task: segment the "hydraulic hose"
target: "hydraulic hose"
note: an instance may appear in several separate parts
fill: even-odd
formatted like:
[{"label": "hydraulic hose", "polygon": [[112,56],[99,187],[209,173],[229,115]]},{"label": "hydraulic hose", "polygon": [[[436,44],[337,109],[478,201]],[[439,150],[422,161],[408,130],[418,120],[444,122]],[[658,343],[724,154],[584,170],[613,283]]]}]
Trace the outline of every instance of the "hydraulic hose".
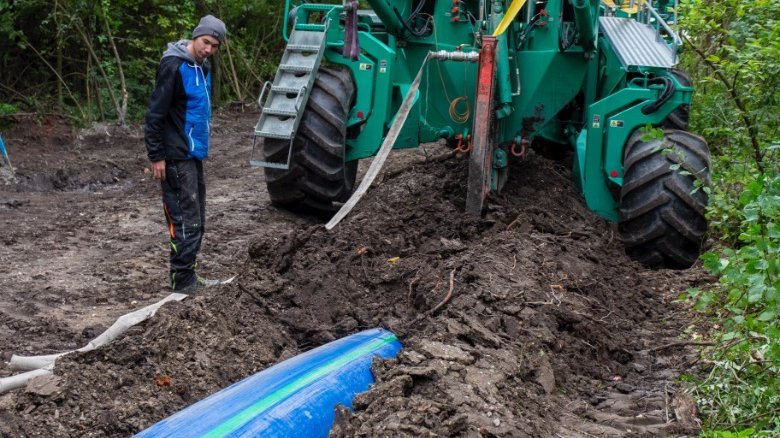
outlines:
[{"label": "hydraulic hose", "polygon": [[663,77],[656,77],[648,81],[648,84],[661,84],[665,86],[658,99],[654,102],[646,105],[642,107],[641,112],[646,115],[650,114],[656,111],[672,97],[676,91],[676,88],[673,81],[669,78]]},{"label": "hydraulic hose", "polygon": [[396,15],[395,9],[402,11],[408,10],[410,0],[398,0],[394,1],[386,0],[369,0],[369,3],[372,9],[380,19],[385,26],[389,33],[395,36],[400,36],[404,35],[406,23],[400,15]]},{"label": "hydraulic hose", "polygon": [[425,0],[421,0],[410,14],[408,18],[404,19],[397,7],[393,7],[393,11],[398,19],[403,25],[407,32],[414,37],[422,37],[428,34],[432,30],[431,25],[432,17],[426,13],[425,23],[420,27],[413,27],[415,20],[421,16],[420,14],[426,2]]}]

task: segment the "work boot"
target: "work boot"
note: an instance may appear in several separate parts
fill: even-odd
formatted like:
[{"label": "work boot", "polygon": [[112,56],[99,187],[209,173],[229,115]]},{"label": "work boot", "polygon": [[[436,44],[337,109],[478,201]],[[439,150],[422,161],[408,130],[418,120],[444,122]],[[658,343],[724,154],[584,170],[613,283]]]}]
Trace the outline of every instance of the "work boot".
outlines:
[{"label": "work boot", "polygon": [[204,288],[212,287],[221,284],[221,280],[212,279],[208,279],[198,276],[196,276],[196,283],[200,285]]},{"label": "work boot", "polygon": [[190,285],[184,287],[180,289],[172,291],[175,293],[179,293],[189,295],[195,295],[202,289],[203,289],[219,285],[223,282],[218,280],[208,279],[198,276],[196,276],[196,280]]},{"label": "work boot", "polygon": [[193,296],[197,294],[200,290],[207,287],[196,281],[191,284],[180,289],[174,290],[173,289],[173,293],[178,293]]}]

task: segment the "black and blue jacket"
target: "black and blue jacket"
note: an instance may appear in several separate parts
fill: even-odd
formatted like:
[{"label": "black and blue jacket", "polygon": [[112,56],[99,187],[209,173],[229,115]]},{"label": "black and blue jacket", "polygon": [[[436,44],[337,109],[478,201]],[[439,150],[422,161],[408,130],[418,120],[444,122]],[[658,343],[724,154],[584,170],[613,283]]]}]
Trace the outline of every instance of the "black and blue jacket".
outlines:
[{"label": "black and blue jacket", "polygon": [[211,83],[210,67],[207,60],[202,64],[198,64],[186,49],[188,41],[183,40],[174,44],[170,42],[161,60],[156,75],[156,83],[145,117],[145,140],[148,156],[151,161],[192,159],[202,160],[208,156],[209,140],[209,127],[211,116],[211,107],[210,103]]}]

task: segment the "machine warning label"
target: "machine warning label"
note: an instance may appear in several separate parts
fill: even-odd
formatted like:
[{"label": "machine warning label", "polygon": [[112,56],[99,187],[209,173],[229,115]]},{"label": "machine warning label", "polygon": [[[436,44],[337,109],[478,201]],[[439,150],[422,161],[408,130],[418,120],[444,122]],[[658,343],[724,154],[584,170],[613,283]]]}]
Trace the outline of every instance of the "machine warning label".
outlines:
[{"label": "machine warning label", "polygon": [[386,73],[387,67],[387,61],[385,60],[381,60],[380,63],[380,73]]},{"label": "machine warning label", "polygon": [[601,116],[597,114],[593,116],[593,120],[592,127],[596,129],[600,128],[600,120]]},{"label": "machine warning label", "polygon": [[365,71],[372,70],[373,67],[372,64],[366,63],[360,63],[360,69],[361,71]]},{"label": "machine warning label", "polygon": [[615,128],[620,128],[624,126],[624,121],[620,120],[611,120],[610,123],[610,127]]}]

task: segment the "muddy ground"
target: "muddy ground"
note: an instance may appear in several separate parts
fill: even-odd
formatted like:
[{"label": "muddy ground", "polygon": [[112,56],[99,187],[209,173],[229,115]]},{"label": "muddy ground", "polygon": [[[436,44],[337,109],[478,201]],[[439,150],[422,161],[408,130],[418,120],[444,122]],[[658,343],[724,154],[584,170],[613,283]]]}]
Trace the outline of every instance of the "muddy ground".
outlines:
[{"label": "muddy ground", "polygon": [[[514,164],[505,192],[490,199],[488,216],[480,220],[464,217],[466,160],[435,144],[392,154],[383,177],[345,221],[328,233],[317,218],[296,216],[270,204],[261,171],[249,167],[250,131],[258,114],[234,111],[216,116],[212,152],[206,164],[208,194],[206,236],[200,259],[202,276],[222,279],[237,274],[236,281],[180,302],[167,303],[151,320],[138,325],[106,348],[61,358],[51,379],[0,396],[0,436],[128,436],[219,389],[286,358],[362,329],[380,326],[396,332],[405,347],[398,359],[374,364],[378,384],[354,400],[355,413],[341,411],[332,436],[653,436],[695,432],[696,425],[678,408],[684,400],[677,378],[696,361],[695,351],[678,341],[690,337],[692,319],[685,306],[674,301],[686,288],[710,281],[699,268],[676,272],[647,270],[625,257],[614,227],[587,210],[571,181],[567,164],[534,153]],[[97,126],[74,134],[58,120],[22,121],[3,132],[19,180],[0,185],[0,324],[1,378],[13,374],[6,365],[12,354],[52,353],[82,347],[120,316],[167,296],[167,240],[158,186],[148,173],[141,129]]]}]

